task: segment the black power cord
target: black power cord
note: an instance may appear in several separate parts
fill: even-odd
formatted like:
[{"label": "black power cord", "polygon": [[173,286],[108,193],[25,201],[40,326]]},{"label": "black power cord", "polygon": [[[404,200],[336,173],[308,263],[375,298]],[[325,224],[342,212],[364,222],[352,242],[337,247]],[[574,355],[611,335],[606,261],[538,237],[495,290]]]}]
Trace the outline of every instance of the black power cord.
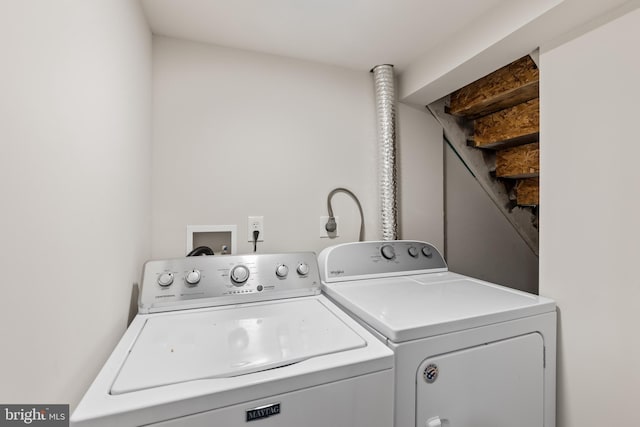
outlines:
[{"label": "black power cord", "polygon": [[259,230],[254,230],[253,233],[253,242],[254,246],[253,251],[254,253],[257,252],[257,244],[259,233],[260,233]]},{"label": "black power cord", "polygon": [[206,246],[201,246],[197,247],[191,251],[185,256],[189,257],[194,256],[207,255],[211,256],[215,254],[214,253],[213,251],[210,247]]},{"label": "black power cord", "polygon": [[331,200],[334,195],[339,192],[345,193],[352,197],[356,203],[360,213],[361,222],[359,236],[359,241],[364,241],[364,220],[363,211],[360,203],[357,197],[354,193],[349,190],[345,188],[336,188],[330,192],[327,198],[327,206],[329,219],[325,226],[326,231],[330,233],[335,232],[337,228],[335,218],[331,204]]}]

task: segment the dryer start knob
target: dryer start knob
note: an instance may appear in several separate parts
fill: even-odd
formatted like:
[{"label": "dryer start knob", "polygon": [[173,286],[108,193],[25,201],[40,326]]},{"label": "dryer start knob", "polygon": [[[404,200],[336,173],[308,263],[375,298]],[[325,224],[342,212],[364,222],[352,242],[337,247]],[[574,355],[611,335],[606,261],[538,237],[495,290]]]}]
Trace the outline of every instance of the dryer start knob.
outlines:
[{"label": "dryer start knob", "polygon": [[388,260],[390,260],[394,259],[396,255],[393,246],[389,245],[385,245],[381,247],[381,253],[384,258]]}]

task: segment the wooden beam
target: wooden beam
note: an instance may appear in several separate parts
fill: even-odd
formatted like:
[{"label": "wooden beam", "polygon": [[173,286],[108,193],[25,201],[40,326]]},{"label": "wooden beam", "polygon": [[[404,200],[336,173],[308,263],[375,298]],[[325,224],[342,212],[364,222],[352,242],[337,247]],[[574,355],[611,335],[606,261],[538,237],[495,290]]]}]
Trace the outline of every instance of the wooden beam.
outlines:
[{"label": "wooden beam", "polygon": [[445,113],[445,100],[441,99],[429,105],[428,108],[443,128],[444,135],[448,142],[465,165],[476,178],[478,183],[496,207],[536,256],[538,256],[538,229],[534,226],[535,216],[530,209],[511,209],[511,199],[504,184],[499,180],[491,178],[487,172],[487,152],[469,147],[465,144],[473,131],[465,126],[461,119]]},{"label": "wooden beam", "polygon": [[539,99],[536,98],[526,102],[507,109],[502,110],[484,117],[474,120],[474,132],[473,145],[478,148],[483,148],[500,149],[537,141],[539,136]]},{"label": "wooden beam", "polygon": [[516,192],[517,204],[521,206],[534,206],[539,204],[539,178],[527,178],[519,181],[516,186]]},{"label": "wooden beam", "polygon": [[512,148],[496,151],[496,176],[502,178],[509,178],[513,179],[537,177],[539,174],[539,143],[537,142]]},{"label": "wooden beam", "polygon": [[530,100],[538,97],[539,89],[539,72],[536,65],[529,55],[528,55],[466,86],[451,94],[449,107],[447,113],[468,118],[474,118],[490,114],[495,112]]}]

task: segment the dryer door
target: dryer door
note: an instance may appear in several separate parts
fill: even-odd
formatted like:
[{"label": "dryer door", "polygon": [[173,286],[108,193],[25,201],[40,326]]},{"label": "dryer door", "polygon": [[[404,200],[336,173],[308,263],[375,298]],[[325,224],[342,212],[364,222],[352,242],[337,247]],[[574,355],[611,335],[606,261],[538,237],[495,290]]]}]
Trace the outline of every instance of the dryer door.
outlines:
[{"label": "dryer door", "polygon": [[537,333],[531,333],[526,335],[486,344],[429,358],[420,365],[416,380],[416,427],[543,427],[543,393],[544,347],[542,336]]}]

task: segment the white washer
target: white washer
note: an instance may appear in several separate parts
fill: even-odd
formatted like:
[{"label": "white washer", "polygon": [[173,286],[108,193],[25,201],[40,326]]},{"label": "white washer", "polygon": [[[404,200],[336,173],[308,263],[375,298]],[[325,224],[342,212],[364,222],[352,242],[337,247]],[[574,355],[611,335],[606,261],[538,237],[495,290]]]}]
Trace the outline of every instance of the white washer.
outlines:
[{"label": "white washer", "polygon": [[552,300],[450,272],[441,254],[430,243],[415,241],[385,241],[344,244],[324,249],[318,257],[324,292],[392,349],[395,354],[395,392],[394,425],[398,427],[555,427],[556,310]]},{"label": "white washer", "polygon": [[145,263],[139,312],[71,417],[72,426],[245,426],[334,426],[387,427],[392,423],[393,389],[393,352],[321,294],[316,256],[312,252],[237,256],[202,256]]}]

